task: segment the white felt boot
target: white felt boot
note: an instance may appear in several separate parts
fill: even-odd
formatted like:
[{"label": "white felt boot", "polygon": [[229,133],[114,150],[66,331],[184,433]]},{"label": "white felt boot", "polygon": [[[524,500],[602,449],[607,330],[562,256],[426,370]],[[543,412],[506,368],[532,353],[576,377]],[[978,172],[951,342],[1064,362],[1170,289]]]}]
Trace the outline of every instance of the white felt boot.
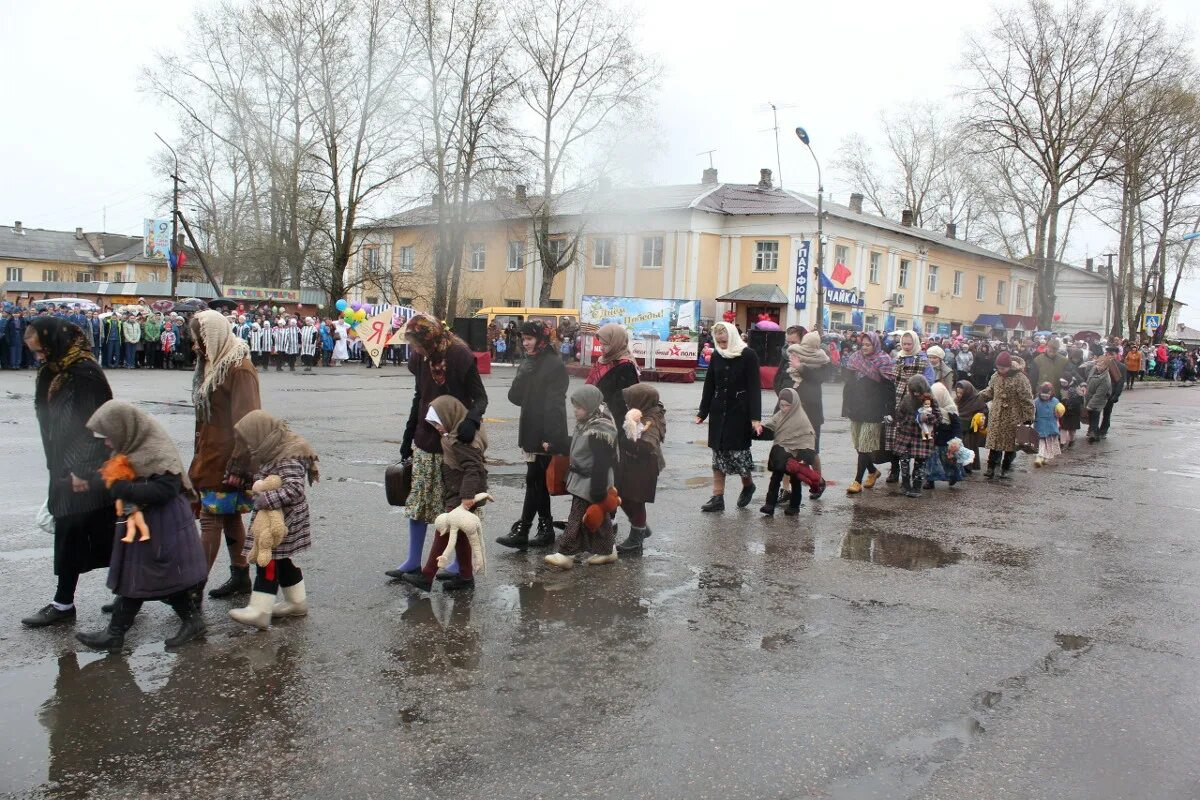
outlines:
[{"label": "white felt boot", "polygon": [[243,624],[265,630],[269,628],[275,599],[275,595],[270,593],[254,591],[251,595],[248,606],[240,609],[231,609],[228,613],[231,619]]},{"label": "white felt boot", "polygon": [[548,564],[559,569],[568,570],[574,567],[574,561],[573,557],[558,553],[553,553],[545,556],[544,561]]},{"label": "white felt boot", "polygon": [[605,565],[617,562],[618,558],[618,553],[614,545],[614,547],[611,553],[602,555],[598,554],[591,555],[586,562],[589,565]]},{"label": "white felt boot", "polygon": [[288,587],[281,587],[282,600],[274,604],[272,611],[272,617],[298,617],[307,616],[308,610],[304,581],[302,580],[295,585]]}]

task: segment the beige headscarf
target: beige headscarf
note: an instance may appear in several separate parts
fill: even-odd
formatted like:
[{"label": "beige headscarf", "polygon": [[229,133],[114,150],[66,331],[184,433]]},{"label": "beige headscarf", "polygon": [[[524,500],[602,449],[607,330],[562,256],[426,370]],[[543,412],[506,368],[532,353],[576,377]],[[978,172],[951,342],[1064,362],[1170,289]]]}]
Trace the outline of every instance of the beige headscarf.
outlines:
[{"label": "beige headscarf", "polygon": [[[723,321],[712,324],[713,346],[724,359],[733,359],[739,357],[747,345],[733,324]],[[725,329],[729,340],[725,347],[718,346],[716,339],[716,333],[718,329]]]},{"label": "beige headscarf", "polygon": [[265,411],[255,410],[245,415],[234,427],[239,447],[243,447],[248,454],[252,468],[258,470],[283,460],[296,459],[305,462],[310,485],[319,480],[318,455],[304,438],[292,432],[285,421],[277,419]]},{"label": "beige headscarf", "polygon": [[624,326],[617,323],[608,323],[599,328],[596,335],[602,346],[603,350],[601,360],[606,363],[617,363],[624,359],[633,360],[628,346],[629,342],[628,333]]},{"label": "beige headscarf", "polygon": [[[798,393],[793,388],[785,388],[779,393],[780,409],[764,424],[774,432],[773,440],[775,444],[790,452],[798,450],[815,448],[815,431],[800,402]],[[787,407],[782,406],[785,402],[791,405]]]},{"label": "beige headscarf", "polygon": [[[430,412],[436,415],[437,419],[445,430],[447,436],[456,436],[459,425],[467,418],[467,409],[463,403],[451,395],[441,395],[433,400],[430,404]],[[486,451],[487,440],[484,428],[480,426],[471,445],[482,452]],[[447,453],[449,448],[443,447],[443,458]]]},{"label": "beige headscarf", "polygon": [[210,403],[212,392],[223,383],[230,370],[241,364],[249,355],[249,348],[247,343],[234,335],[227,319],[215,310],[207,310],[197,313],[191,323],[198,339],[202,344],[203,355],[198,358],[193,383],[193,401],[199,421],[207,422],[211,414]]},{"label": "beige headscarf", "polygon": [[185,489],[192,489],[187,472],[183,467],[177,448],[161,424],[150,415],[126,402],[115,400],[109,400],[98,408],[88,421],[86,426],[93,432],[108,439],[112,444],[115,454],[125,455],[138,477],[169,474],[180,476]]}]

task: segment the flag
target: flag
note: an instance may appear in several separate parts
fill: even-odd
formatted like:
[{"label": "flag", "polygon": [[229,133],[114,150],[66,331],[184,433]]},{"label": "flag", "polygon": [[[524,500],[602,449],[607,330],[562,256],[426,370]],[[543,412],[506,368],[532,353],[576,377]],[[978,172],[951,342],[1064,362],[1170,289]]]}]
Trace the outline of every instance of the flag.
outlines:
[{"label": "flag", "polygon": [[844,286],[846,282],[851,276],[851,272],[843,263],[839,261],[834,268],[831,276],[833,281]]}]

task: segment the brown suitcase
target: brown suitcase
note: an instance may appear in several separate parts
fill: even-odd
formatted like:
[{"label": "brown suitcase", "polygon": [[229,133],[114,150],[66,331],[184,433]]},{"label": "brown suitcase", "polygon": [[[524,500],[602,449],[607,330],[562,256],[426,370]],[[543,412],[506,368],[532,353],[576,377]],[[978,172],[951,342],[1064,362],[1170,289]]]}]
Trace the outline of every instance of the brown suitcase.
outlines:
[{"label": "brown suitcase", "polygon": [[394,506],[405,506],[412,488],[412,459],[407,459],[391,464],[385,471],[385,488],[388,504]]}]

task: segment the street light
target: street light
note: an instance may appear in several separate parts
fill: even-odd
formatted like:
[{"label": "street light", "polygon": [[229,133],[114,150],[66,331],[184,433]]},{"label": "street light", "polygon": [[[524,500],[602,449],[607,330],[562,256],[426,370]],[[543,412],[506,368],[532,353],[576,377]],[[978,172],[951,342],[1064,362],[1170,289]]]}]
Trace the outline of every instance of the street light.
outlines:
[{"label": "street light", "polygon": [[178,157],[174,148],[160,135],[155,132],[155,136],[171,151],[174,161],[173,177],[172,232],[171,246],[168,261],[170,277],[170,291],[172,300],[176,299],[178,278],[178,265],[170,263],[172,258],[178,259],[178,231],[179,209],[178,205],[179,195],[179,185],[181,181],[179,177]]},{"label": "street light", "polygon": [[817,301],[817,320],[816,327],[819,332],[823,327],[824,299],[824,289],[822,283],[824,254],[823,231],[823,183],[819,161],[811,147],[809,135],[803,127],[798,127],[794,130],[798,138],[808,149],[814,160],[818,174],[818,198],[817,215],[818,219],[816,281]]}]

